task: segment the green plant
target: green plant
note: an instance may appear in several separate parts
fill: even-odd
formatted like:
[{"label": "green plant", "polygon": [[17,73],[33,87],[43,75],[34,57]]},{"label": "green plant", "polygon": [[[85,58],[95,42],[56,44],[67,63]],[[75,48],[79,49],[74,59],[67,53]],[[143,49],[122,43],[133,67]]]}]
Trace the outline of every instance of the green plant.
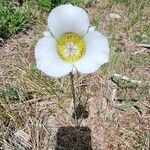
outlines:
[{"label": "green plant", "polygon": [[3,93],[4,96],[7,97],[12,100],[19,100],[19,95],[17,90],[16,87],[10,86],[7,87],[7,88]]},{"label": "green plant", "polygon": [[14,34],[15,34],[24,29],[29,21],[31,17],[31,11],[28,5],[24,4],[22,6],[18,6],[14,3],[12,2],[10,3],[6,1],[2,0],[1,0],[0,5],[0,36],[2,38],[7,38]]},{"label": "green plant", "polygon": [[146,65],[146,63],[147,65],[150,60],[150,58],[149,57],[145,55],[146,56],[140,56],[136,55],[138,56],[134,56],[130,62],[130,67],[133,71],[134,70]]},{"label": "green plant", "polygon": [[100,17],[98,16],[96,16],[93,20],[93,24],[96,28],[97,29],[100,27],[101,21]]},{"label": "green plant", "polygon": [[148,22],[147,24],[145,23],[140,29],[139,31],[133,34],[133,40],[138,43],[150,43],[150,38],[149,40],[150,34],[150,30]]},{"label": "green plant", "polygon": [[46,7],[50,8],[52,4],[52,1],[50,0],[37,0],[38,5],[41,7],[45,7],[48,8]]}]

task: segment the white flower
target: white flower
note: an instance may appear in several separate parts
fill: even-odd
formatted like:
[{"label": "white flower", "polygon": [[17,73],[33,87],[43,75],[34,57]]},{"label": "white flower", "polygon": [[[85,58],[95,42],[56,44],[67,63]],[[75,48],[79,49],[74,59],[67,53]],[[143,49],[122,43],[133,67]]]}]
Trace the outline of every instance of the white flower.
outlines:
[{"label": "white flower", "polygon": [[89,31],[89,19],[87,13],[81,8],[69,4],[67,5],[61,5],[53,9],[50,13],[48,19],[48,26],[52,35],[52,36],[48,35],[48,34],[37,42],[35,49],[35,56],[36,60],[37,68],[42,71],[46,74],[53,77],[60,77],[65,75],[75,70],[79,71],[81,73],[92,73],[96,71],[102,64],[108,62],[109,56],[109,46],[108,41],[106,37],[100,33],[91,29]]}]

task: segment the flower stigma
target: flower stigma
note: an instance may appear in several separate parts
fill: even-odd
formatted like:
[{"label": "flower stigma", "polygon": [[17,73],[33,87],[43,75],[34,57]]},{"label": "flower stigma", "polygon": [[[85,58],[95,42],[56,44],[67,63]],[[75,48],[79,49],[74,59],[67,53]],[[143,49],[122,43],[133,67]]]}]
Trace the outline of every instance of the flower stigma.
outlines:
[{"label": "flower stigma", "polygon": [[77,61],[82,57],[84,56],[86,48],[85,43],[83,36],[77,35],[79,34],[71,33],[66,33],[64,34],[59,37],[58,36],[57,43],[57,52],[59,57],[63,60],[67,62],[72,63]]}]

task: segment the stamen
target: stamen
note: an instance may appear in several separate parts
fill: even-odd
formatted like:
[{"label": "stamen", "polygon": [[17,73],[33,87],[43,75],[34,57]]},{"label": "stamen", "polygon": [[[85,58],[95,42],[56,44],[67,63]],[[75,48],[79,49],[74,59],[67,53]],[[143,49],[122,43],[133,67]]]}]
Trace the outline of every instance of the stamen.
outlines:
[{"label": "stamen", "polygon": [[72,63],[79,60],[85,53],[85,42],[82,36],[81,36],[77,34],[71,33],[67,33],[62,35],[57,39],[57,51],[60,58],[65,61],[68,62]]}]

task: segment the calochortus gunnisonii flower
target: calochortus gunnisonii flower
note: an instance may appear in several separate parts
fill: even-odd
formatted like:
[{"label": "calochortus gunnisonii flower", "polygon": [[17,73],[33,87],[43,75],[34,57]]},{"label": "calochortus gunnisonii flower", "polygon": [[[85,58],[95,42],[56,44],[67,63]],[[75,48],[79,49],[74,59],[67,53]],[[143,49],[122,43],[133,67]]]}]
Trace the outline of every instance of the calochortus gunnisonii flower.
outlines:
[{"label": "calochortus gunnisonii flower", "polygon": [[85,10],[79,7],[69,4],[66,5],[61,5],[53,9],[50,13],[48,19],[48,26],[51,34],[44,37],[37,42],[35,49],[35,55],[37,68],[46,74],[53,77],[61,77],[73,71],[77,71],[81,73],[92,73],[99,69],[99,67],[105,63],[109,61],[109,46],[107,38],[102,34],[97,31],[91,31],[89,27],[89,19],[88,15]]}]

